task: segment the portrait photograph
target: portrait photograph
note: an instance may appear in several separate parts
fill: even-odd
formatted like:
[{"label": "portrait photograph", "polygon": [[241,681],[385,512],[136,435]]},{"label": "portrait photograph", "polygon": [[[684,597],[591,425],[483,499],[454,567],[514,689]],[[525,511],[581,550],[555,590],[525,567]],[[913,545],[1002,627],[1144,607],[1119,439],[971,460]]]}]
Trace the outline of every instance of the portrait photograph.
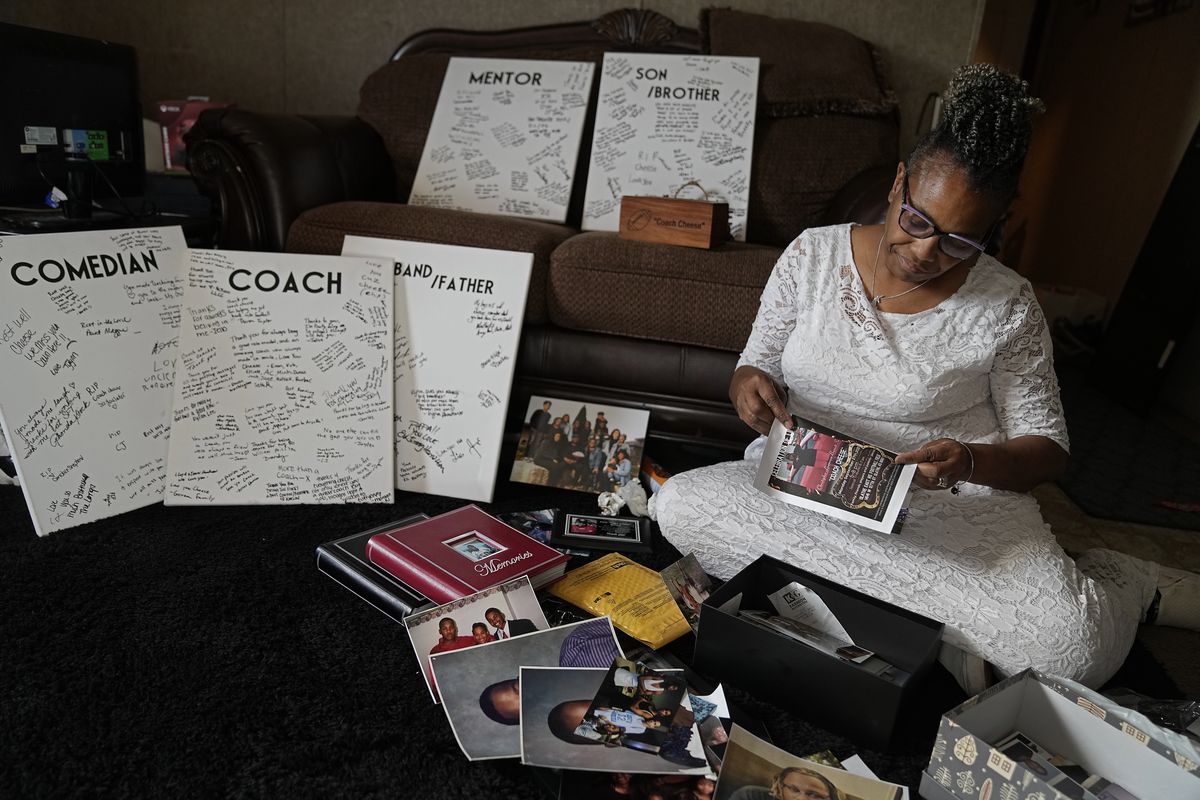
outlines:
[{"label": "portrait photograph", "polygon": [[526,408],[510,479],[519,482],[594,493],[615,492],[632,480],[637,480],[649,422],[649,412],[645,410],[534,395]]},{"label": "portrait photograph", "polygon": [[695,632],[698,627],[702,603],[710,596],[712,589],[712,582],[698,562],[693,554],[689,554],[660,571],[662,578],[680,610]]},{"label": "portrait photograph", "polygon": [[901,800],[904,787],[858,775],[796,756],[771,744],[734,724],[729,736],[714,800],[769,800],[782,797],[804,797],[813,800]]},{"label": "portrait photograph", "polygon": [[470,761],[518,757],[520,753],[520,670],[523,665],[600,667],[605,669],[622,653],[609,617],[605,616],[586,621],[431,656],[433,672],[444,709],[459,746]]},{"label": "portrait photograph", "polygon": [[477,531],[472,531],[442,543],[472,561],[479,561],[501,552],[506,548],[486,538]]},{"label": "portrait photograph", "polygon": [[[527,575],[434,608],[417,612],[405,618],[404,623],[421,667],[423,677],[435,703],[440,702],[433,676],[430,658],[434,654],[473,647],[506,637],[550,628]],[[501,622],[499,629],[493,622]]]},{"label": "portrait photograph", "polygon": [[696,731],[690,705],[684,704],[675,719],[679,724],[668,742],[649,751],[636,748],[621,740],[624,735],[599,733],[584,720],[587,710],[602,687],[610,670],[589,669],[538,668],[527,666],[521,669],[521,755],[523,764],[553,768],[609,772],[707,775],[710,769]]}]

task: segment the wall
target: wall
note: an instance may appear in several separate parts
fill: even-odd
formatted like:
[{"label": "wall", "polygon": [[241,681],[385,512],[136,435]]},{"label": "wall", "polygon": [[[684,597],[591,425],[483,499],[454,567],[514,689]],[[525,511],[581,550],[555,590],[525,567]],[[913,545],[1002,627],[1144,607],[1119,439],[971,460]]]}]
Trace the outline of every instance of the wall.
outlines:
[{"label": "wall", "polygon": [[1095,291],[1115,304],[1200,117],[1200,6],[1131,28],[1124,27],[1126,3],[1109,0],[1098,3],[1055,2],[1048,21],[1033,91],[1044,99],[1049,110],[1037,123],[1006,245],[1003,260],[1034,281],[1071,285]]},{"label": "wall", "polygon": [[537,2],[490,2],[486,0],[364,0],[343,4],[303,0],[183,0],[166,6],[134,0],[111,0],[97,5],[67,0],[42,0],[36,3],[0,0],[0,20],[133,45],[138,49],[142,66],[143,100],[147,109],[156,100],[201,94],[262,111],[329,114],[353,114],[360,84],[410,34],[428,28],[498,29],[594,18],[608,11],[629,6],[652,8],[686,27],[696,27],[701,7],[733,4],[740,10],[833,23],[879,45],[891,69],[892,80],[902,103],[902,148],[913,141],[913,126],[927,93],[941,90],[954,67],[970,60],[986,0],[957,0],[951,4],[927,0],[749,0],[736,3],[695,0],[541,0]]}]

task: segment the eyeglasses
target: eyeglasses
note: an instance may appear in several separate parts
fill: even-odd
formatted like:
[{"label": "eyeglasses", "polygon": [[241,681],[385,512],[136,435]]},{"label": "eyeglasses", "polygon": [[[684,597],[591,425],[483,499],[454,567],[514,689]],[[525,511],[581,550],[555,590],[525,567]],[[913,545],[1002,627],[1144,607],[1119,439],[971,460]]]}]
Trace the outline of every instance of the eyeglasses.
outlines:
[{"label": "eyeglasses", "polygon": [[918,239],[925,239],[935,235],[939,237],[938,247],[941,252],[952,259],[961,260],[985,251],[985,245],[972,239],[953,233],[948,233],[941,230],[921,212],[909,204],[909,192],[908,175],[906,170],[903,183],[903,202],[901,203],[898,221],[900,228],[909,235]]}]

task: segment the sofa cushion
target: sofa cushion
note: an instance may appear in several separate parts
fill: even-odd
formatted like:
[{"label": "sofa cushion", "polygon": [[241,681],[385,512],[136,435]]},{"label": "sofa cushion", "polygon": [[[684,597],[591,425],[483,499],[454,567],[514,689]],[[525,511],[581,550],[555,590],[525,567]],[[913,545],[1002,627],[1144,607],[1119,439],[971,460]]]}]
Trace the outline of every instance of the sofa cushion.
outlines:
[{"label": "sofa cushion", "polygon": [[342,202],[318,207],[305,212],[291,225],[287,241],[287,251],[292,252],[327,254],[340,254],[344,235],[354,235],[527,252],[534,255],[525,319],[530,322],[543,322],[547,320],[546,282],[551,252],[576,232],[571,228],[553,223],[487,214],[387,203],[361,202]]},{"label": "sofa cushion", "polygon": [[626,240],[608,232],[586,232],[568,239],[552,253],[547,301],[551,322],[570,329],[738,351],[744,346],[757,311],[761,292],[782,249],[776,247],[730,242],[710,251]]},{"label": "sofa cushion", "polygon": [[781,19],[727,9],[706,9],[701,16],[702,49],[714,55],[757,56],[760,60],[760,81],[747,226],[747,240],[782,247],[806,228],[821,224],[838,190],[865,169],[897,163],[898,129],[895,98],[887,82],[876,50],[868,43],[834,26],[792,19]]}]

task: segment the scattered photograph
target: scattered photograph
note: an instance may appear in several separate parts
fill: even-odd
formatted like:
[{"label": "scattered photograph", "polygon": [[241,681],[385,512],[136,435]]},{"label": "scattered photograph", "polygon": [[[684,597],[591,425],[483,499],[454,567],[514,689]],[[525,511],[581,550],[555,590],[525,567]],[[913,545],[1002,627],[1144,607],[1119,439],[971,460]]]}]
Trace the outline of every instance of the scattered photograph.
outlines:
[{"label": "scattered photograph", "polygon": [[694,631],[698,629],[701,607],[712,591],[712,581],[700,566],[694,555],[689,554],[662,570],[660,574],[676,603]]},{"label": "scattered photograph", "polygon": [[478,646],[431,655],[431,663],[442,704],[459,745],[469,760],[518,757],[521,752],[519,723],[521,690],[519,682],[521,667],[527,665],[554,667],[606,667],[623,655],[609,617],[598,617],[587,621],[491,642]]},{"label": "scattered photograph", "polygon": [[553,531],[558,508],[548,508],[538,510],[501,513],[496,515],[501,521],[543,544],[549,544],[549,540]]},{"label": "scattered photograph", "polygon": [[521,669],[521,743],[522,764],[563,769],[608,772],[709,775],[709,767],[695,730],[693,713],[685,700],[675,717],[666,740],[652,753],[622,741],[623,734],[599,733],[584,718],[597,693],[608,678],[609,670],[525,667]]},{"label": "scattered photograph", "polygon": [[663,745],[686,693],[686,685],[682,676],[658,672],[624,658],[617,658],[612,664],[604,681],[595,696],[584,717],[584,724],[590,724],[594,732],[606,737],[617,737],[620,744],[653,753]]},{"label": "scattered photograph", "polygon": [[730,733],[715,795],[715,800],[757,800],[761,798],[804,797],[813,798],[855,798],[859,800],[901,800],[904,787],[854,774],[795,756],[734,725]]},{"label": "scattered photograph", "polygon": [[550,538],[554,532],[555,521],[559,513],[559,509],[553,508],[532,511],[500,513],[496,515],[499,519],[528,536],[567,555],[575,555],[588,558],[591,554],[590,550],[577,547],[551,545]]},{"label": "scattered photograph", "polygon": [[435,703],[439,700],[430,660],[432,655],[476,646],[512,636],[548,629],[549,625],[527,575],[517,579],[406,617],[404,623],[422,669],[422,673]]},{"label": "scattered photograph", "polygon": [[594,493],[617,491],[631,480],[637,480],[649,422],[649,411],[603,404],[599,405],[535,395],[530,400],[510,477],[513,481]]},{"label": "scattered photograph", "polygon": [[618,517],[561,512],[557,515],[550,543],[556,546],[628,552],[650,552],[652,548],[649,519],[642,517]]}]

